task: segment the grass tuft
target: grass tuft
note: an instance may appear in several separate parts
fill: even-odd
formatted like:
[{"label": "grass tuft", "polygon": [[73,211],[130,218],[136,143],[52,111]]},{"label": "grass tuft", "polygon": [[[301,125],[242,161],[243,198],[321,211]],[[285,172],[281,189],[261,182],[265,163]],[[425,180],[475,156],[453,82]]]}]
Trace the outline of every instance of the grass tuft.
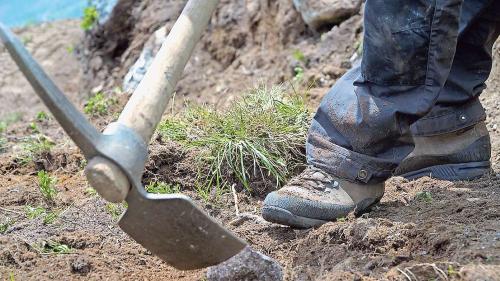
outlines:
[{"label": "grass tuft", "polygon": [[72,45],[70,45],[66,47],[66,52],[67,50],[68,54],[73,54],[75,51],[75,47]]},{"label": "grass tuft", "polygon": [[91,187],[89,187],[84,190],[84,194],[90,197],[98,196],[97,195],[97,191],[93,188]]},{"label": "grass tuft", "polygon": [[48,114],[44,111],[39,111],[36,115],[35,117],[37,121],[41,122],[44,121],[48,120],[49,118]]},{"label": "grass tuft", "polygon": [[307,61],[306,57],[302,51],[297,49],[298,50],[294,50],[292,54],[292,57],[296,60],[300,62],[305,63]]},{"label": "grass tuft", "polygon": [[45,215],[46,211],[46,209],[42,207],[35,207],[28,205],[26,205],[24,209],[26,216],[29,219],[35,219],[43,215]]},{"label": "grass tuft", "polygon": [[89,6],[85,8],[83,12],[83,16],[81,24],[81,28],[86,31],[92,29],[93,27],[97,22],[99,18],[99,12],[98,12],[96,7],[94,6]]},{"label": "grass tuft", "polygon": [[431,192],[425,191],[421,191],[423,192],[418,192],[415,197],[420,201],[422,201],[428,203],[432,202],[433,200],[433,198]]},{"label": "grass tuft", "polygon": [[40,133],[40,131],[37,124],[35,122],[31,122],[28,127],[29,127],[30,130],[34,133]]},{"label": "grass tuft", "polygon": [[161,135],[172,141],[179,142],[187,141],[188,139],[188,125],[182,120],[175,120],[167,119],[159,124],[158,129]]},{"label": "grass tuft", "polygon": [[303,148],[310,119],[310,113],[307,108],[304,96],[283,86],[270,87],[260,86],[253,89],[240,100],[231,105],[227,111],[221,112],[212,107],[204,106],[190,106],[183,115],[162,122],[158,130],[161,137],[165,139],[177,142],[184,147],[201,151],[201,159],[198,164],[200,184],[199,193],[203,196],[211,193],[215,185],[217,192],[227,189],[234,179],[250,192],[250,183],[252,179],[260,179],[267,183],[270,178],[277,187],[283,184],[297,167],[303,164],[305,160]]},{"label": "grass tuft", "polygon": [[116,104],[116,99],[108,97],[105,96],[102,92],[98,92],[93,96],[89,98],[84,107],[84,112],[89,115],[93,117],[104,116],[109,114],[109,110],[112,105]]},{"label": "grass tuft", "polygon": [[38,180],[39,188],[44,198],[49,201],[54,201],[54,200],[57,195],[57,190],[55,189],[55,185],[57,181],[57,179],[53,177],[52,177],[45,171],[39,171],[37,175],[38,176]]},{"label": "grass tuft", "polygon": [[59,214],[55,212],[47,212],[44,217],[43,220],[43,224],[47,225],[52,224],[59,218]]},{"label": "grass tuft", "polygon": [[0,234],[3,234],[7,232],[8,228],[14,224],[14,220],[13,220],[10,218],[6,218],[4,221],[0,222]]},{"label": "grass tuft", "polygon": [[107,212],[111,215],[114,220],[115,218],[115,220],[119,218],[123,212],[122,207],[121,209],[120,204],[111,203],[107,203],[105,207]]},{"label": "grass tuft", "polygon": [[447,272],[448,276],[456,276],[460,274],[459,271],[458,271],[453,267],[454,266],[450,264],[449,266],[448,264]]},{"label": "grass tuft", "polygon": [[25,209],[25,214],[27,218],[31,220],[36,218],[43,217],[43,223],[46,225],[54,223],[58,218],[59,217],[58,213],[49,211],[41,206],[35,207],[26,204]]},{"label": "grass tuft", "polygon": [[296,82],[301,82],[304,78],[304,69],[302,67],[298,66],[294,68],[294,76],[293,80]]},{"label": "grass tuft", "polygon": [[48,154],[54,145],[54,144],[49,138],[42,134],[38,134],[33,137],[28,138],[19,145],[21,149],[19,153],[16,157],[20,164],[25,165],[35,160],[40,158],[44,155]]},{"label": "grass tuft", "polygon": [[50,241],[43,241],[40,246],[40,252],[44,254],[68,254],[72,252],[72,249],[67,245],[58,242]]},{"label": "grass tuft", "polygon": [[148,193],[159,194],[167,194],[180,193],[180,189],[179,185],[171,186],[173,185],[163,182],[153,182],[146,186],[145,188]]}]

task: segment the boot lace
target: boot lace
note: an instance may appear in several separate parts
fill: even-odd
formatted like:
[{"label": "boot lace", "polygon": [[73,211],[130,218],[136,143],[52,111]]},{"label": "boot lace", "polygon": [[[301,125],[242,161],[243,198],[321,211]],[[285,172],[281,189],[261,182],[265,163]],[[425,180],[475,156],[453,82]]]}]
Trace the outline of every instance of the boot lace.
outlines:
[{"label": "boot lace", "polygon": [[337,187],[339,184],[331,175],[320,169],[313,166],[308,166],[302,173],[290,180],[289,185],[301,186],[302,188],[318,190],[319,191],[324,191],[330,186]]}]

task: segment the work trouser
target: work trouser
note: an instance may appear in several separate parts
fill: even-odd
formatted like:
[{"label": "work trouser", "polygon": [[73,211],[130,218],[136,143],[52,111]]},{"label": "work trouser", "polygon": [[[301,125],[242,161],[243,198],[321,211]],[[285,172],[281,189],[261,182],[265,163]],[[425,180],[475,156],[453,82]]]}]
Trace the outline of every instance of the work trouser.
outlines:
[{"label": "work trouser", "polygon": [[312,122],[306,146],[308,163],[324,170],[335,176],[352,181],[364,183],[374,183],[387,180],[398,165],[414,148],[411,136],[431,136],[464,129],[485,120],[485,112],[478,99],[483,90],[492,67],[492,47],[500,32],[500,0],[367,0],[365,4],[363,53],[361,65],[353,68],[338,81],[323,100]]}]

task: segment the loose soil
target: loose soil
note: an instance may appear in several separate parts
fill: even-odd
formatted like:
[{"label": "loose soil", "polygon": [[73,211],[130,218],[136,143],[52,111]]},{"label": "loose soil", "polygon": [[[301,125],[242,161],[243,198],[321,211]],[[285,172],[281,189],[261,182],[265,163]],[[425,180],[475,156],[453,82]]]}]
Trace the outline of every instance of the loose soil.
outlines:
[{"label": "loose soil", "polygon": [[[283,266],[286,280],[500,280],[500,174],[493,173],[479,180],[455,183],[426,178],[410,182],[397,177],[389,180],[383,201],[369,213],[357,218],[351,216],[342,221],[329,223],[316,229],[296,230],[268,223],[259,218],[262,198],[238,191],[240,217],[236,216],[232,193],[206,203],[190,187],[194,182],[189,162],[193,156],[188,153],[180,153],[175,145],[154,139],[145,179],[160,179],[183,184],[183,193],[189,195],[207,212],[258,250],[276,259]],[[120,205],[110,205],[99,197],[90,193],[81,169],[85,164],[83,157],[54,121],[35,121],[34,114],[44,108],[0,46],[0,60],[5,63],[0,76],[1,118],[20,112],[22,117],[7,128],[7,148],[0,155],[0,223],[11,222],[0,238],[0,280],[33,280],[203,280],[205,271],[179,271],[167,265],[129,238],[117,227],[117,214],[125,208]],[[354,46],[359,38],[360,14],[321,36],[308,32],[301,22],[291,21],[297,33],[291,35],[278,28],[277,18],[267,15],[288,15],[295,12],[280,1],[269,9],[249,7],[257,12],[249,20],[253,25],[242,24],[239,30],[225,15],[242,7],[226,0],[188,68],[188,73],[179,86],[181,99],[200,103],[209,102],[224,104],[237,97],[238,92],[265,76],[271,82],[290,79],[293,75],[291,55],[294,49],[300,49],[310,61],[305,67],[307,77],[322,81],[312,84],[311,105],[316,106],[319,99],[341,74],[350,67],[349,57],[355,52]],[[20,36],[33,36],[28,47],[61,87],[80,108],[90,91],[79,74],[81,67],[66,46],[78,43],[81,34],[77,22],[65,21],[17,30]],[[488,89],[481,98],[488,111],[488,122],[493,144],[493,167],[496,172],[500,167],[500,132],[496,125],[500,123],[500,65],[496,62]],[[21,140],[35,133],[27,126],[34,121],[40,131],[48,136],[57,144],[52,151],[23,166],[16,160]],[[56,186],[58,193],[55,203],[46,201],[38,189],[37,172],[43,169],[58,179]],[[28,220],[24,210],[28,206],[40,206],[60,214],[53,224],[43,224],[43,216]],[[64,244],[72,248],[68,254],[44,253],[40,246],[50,241]],[[107,116],[90,118],[101,128],[116,116],[127,97],[120,96],[120,101]],[[271,41],[265,37],[274,32],[284,37]],[[104,88],[115,83],[106,79],[99,80]],[[236,38],[245,38],[243,47]],[[500,57],[498,47],[494,56]]]},{"label": "loose soil", "polygon": [[[17,30],[20,39],[38,62],[50,75],[63,92],[67,94],[70,100],[78,104],[82,103],[84,96],[78,95],[82,73],[81,68],[75,55],[75,51],[83,35],[83,33],[79,27],[79,21],[63,21],[56,24],[52,23],[46,23],[36,26],[25,27]],[[2,119],[15,115],[26,120],[33,116],[44,107],[25,78],[16,66],[6,51],[3,45],[0,45],[0,63],[2,66],[0,69],[0,98],[2,102],[0,104],[0,118]]]}]

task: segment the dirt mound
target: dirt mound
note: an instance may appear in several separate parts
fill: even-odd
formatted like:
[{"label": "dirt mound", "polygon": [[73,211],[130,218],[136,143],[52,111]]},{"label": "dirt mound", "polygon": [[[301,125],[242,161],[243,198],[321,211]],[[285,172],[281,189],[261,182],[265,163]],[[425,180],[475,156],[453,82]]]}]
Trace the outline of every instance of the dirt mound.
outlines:
[{"label": "dirt mound", "polygon": [[[394,179],[389,183],[384,200],[375,210],[358,219],[348,218],[346,222],[331,223],[309,233],[305,239],[299,242],[293,262],[293,267],[297,280],[312,280],[316,279],[331,280],[341,272],[356,275],[364,279],[390,279],[397,275],[401,275],[401,270],[411,275],[412,273],[422,280],[453,278],[463,277],[458,273],[464,265],[484,262],[489,263],[498,258],[500,246],[496,237],[500,228],[497,212],[499,208],[498,178],[485,179],[472,183],[455,184],[425,178],[412,182],[406,182],[401,179]],[[492,267],[489,271],[500,273],[500,268]]]},{"label": "dirt mound", "polygon": [[[237,218],[231,208],[212,214],[219,218],[241,237],[247,240],[257,249],[275,258],[285,266],[286,280],[476,280],[477,276],[482,276],[486,280],[496,280],[500,273],[499,261],[500,253],[498,211],[500,207],[498,189],[499,178],[491,177],[468,183],[454,183],[425,178],[412,182],[408,182],[399,178],[392,179],[388,184],[385,196],[380,205],[369,213],[357,218],[353,216],[312,230],[294,230],[270,224],[252,215],[259,215],[252,206],[260,207],[262,202],[256,202],[251,198],[243,197],[240,201],[243,212],[249,212],[242,218]],[[478,266],[482,267],[477,275],[471,275],[471,269]],[[222,200],[221,205],[231,204],[231,196],[227,196],[227,201]]]},{"label": "dirt mound", "polygon": [[149,159],[146,165],[146,170],[142,180],[145,182],[167,182],[172,184],[181,186],[185,189],[194,189],[197,180],[196,175],[198,172],[193,164],[197,160],[196,155],[187,151],[179,145],[173,142],[164,143],[159,138],[153,142],[149,149]]},{"label": "dirt mound", "polygon": [[143,46],[146,42],[151,34],[163,25],[167,25],[172,26],[179,14],[183,6],[185,1],[176,0],[165,3],[165,1],[144,1],[122,0],[117,5],[106,22],[102,25],[98,25],[93,29],[86,33],[79,50],[81,59],[83,63],[86,83],[91,88],[104,85],[111,88],[121,84],[120,80],[139,56]]}]

